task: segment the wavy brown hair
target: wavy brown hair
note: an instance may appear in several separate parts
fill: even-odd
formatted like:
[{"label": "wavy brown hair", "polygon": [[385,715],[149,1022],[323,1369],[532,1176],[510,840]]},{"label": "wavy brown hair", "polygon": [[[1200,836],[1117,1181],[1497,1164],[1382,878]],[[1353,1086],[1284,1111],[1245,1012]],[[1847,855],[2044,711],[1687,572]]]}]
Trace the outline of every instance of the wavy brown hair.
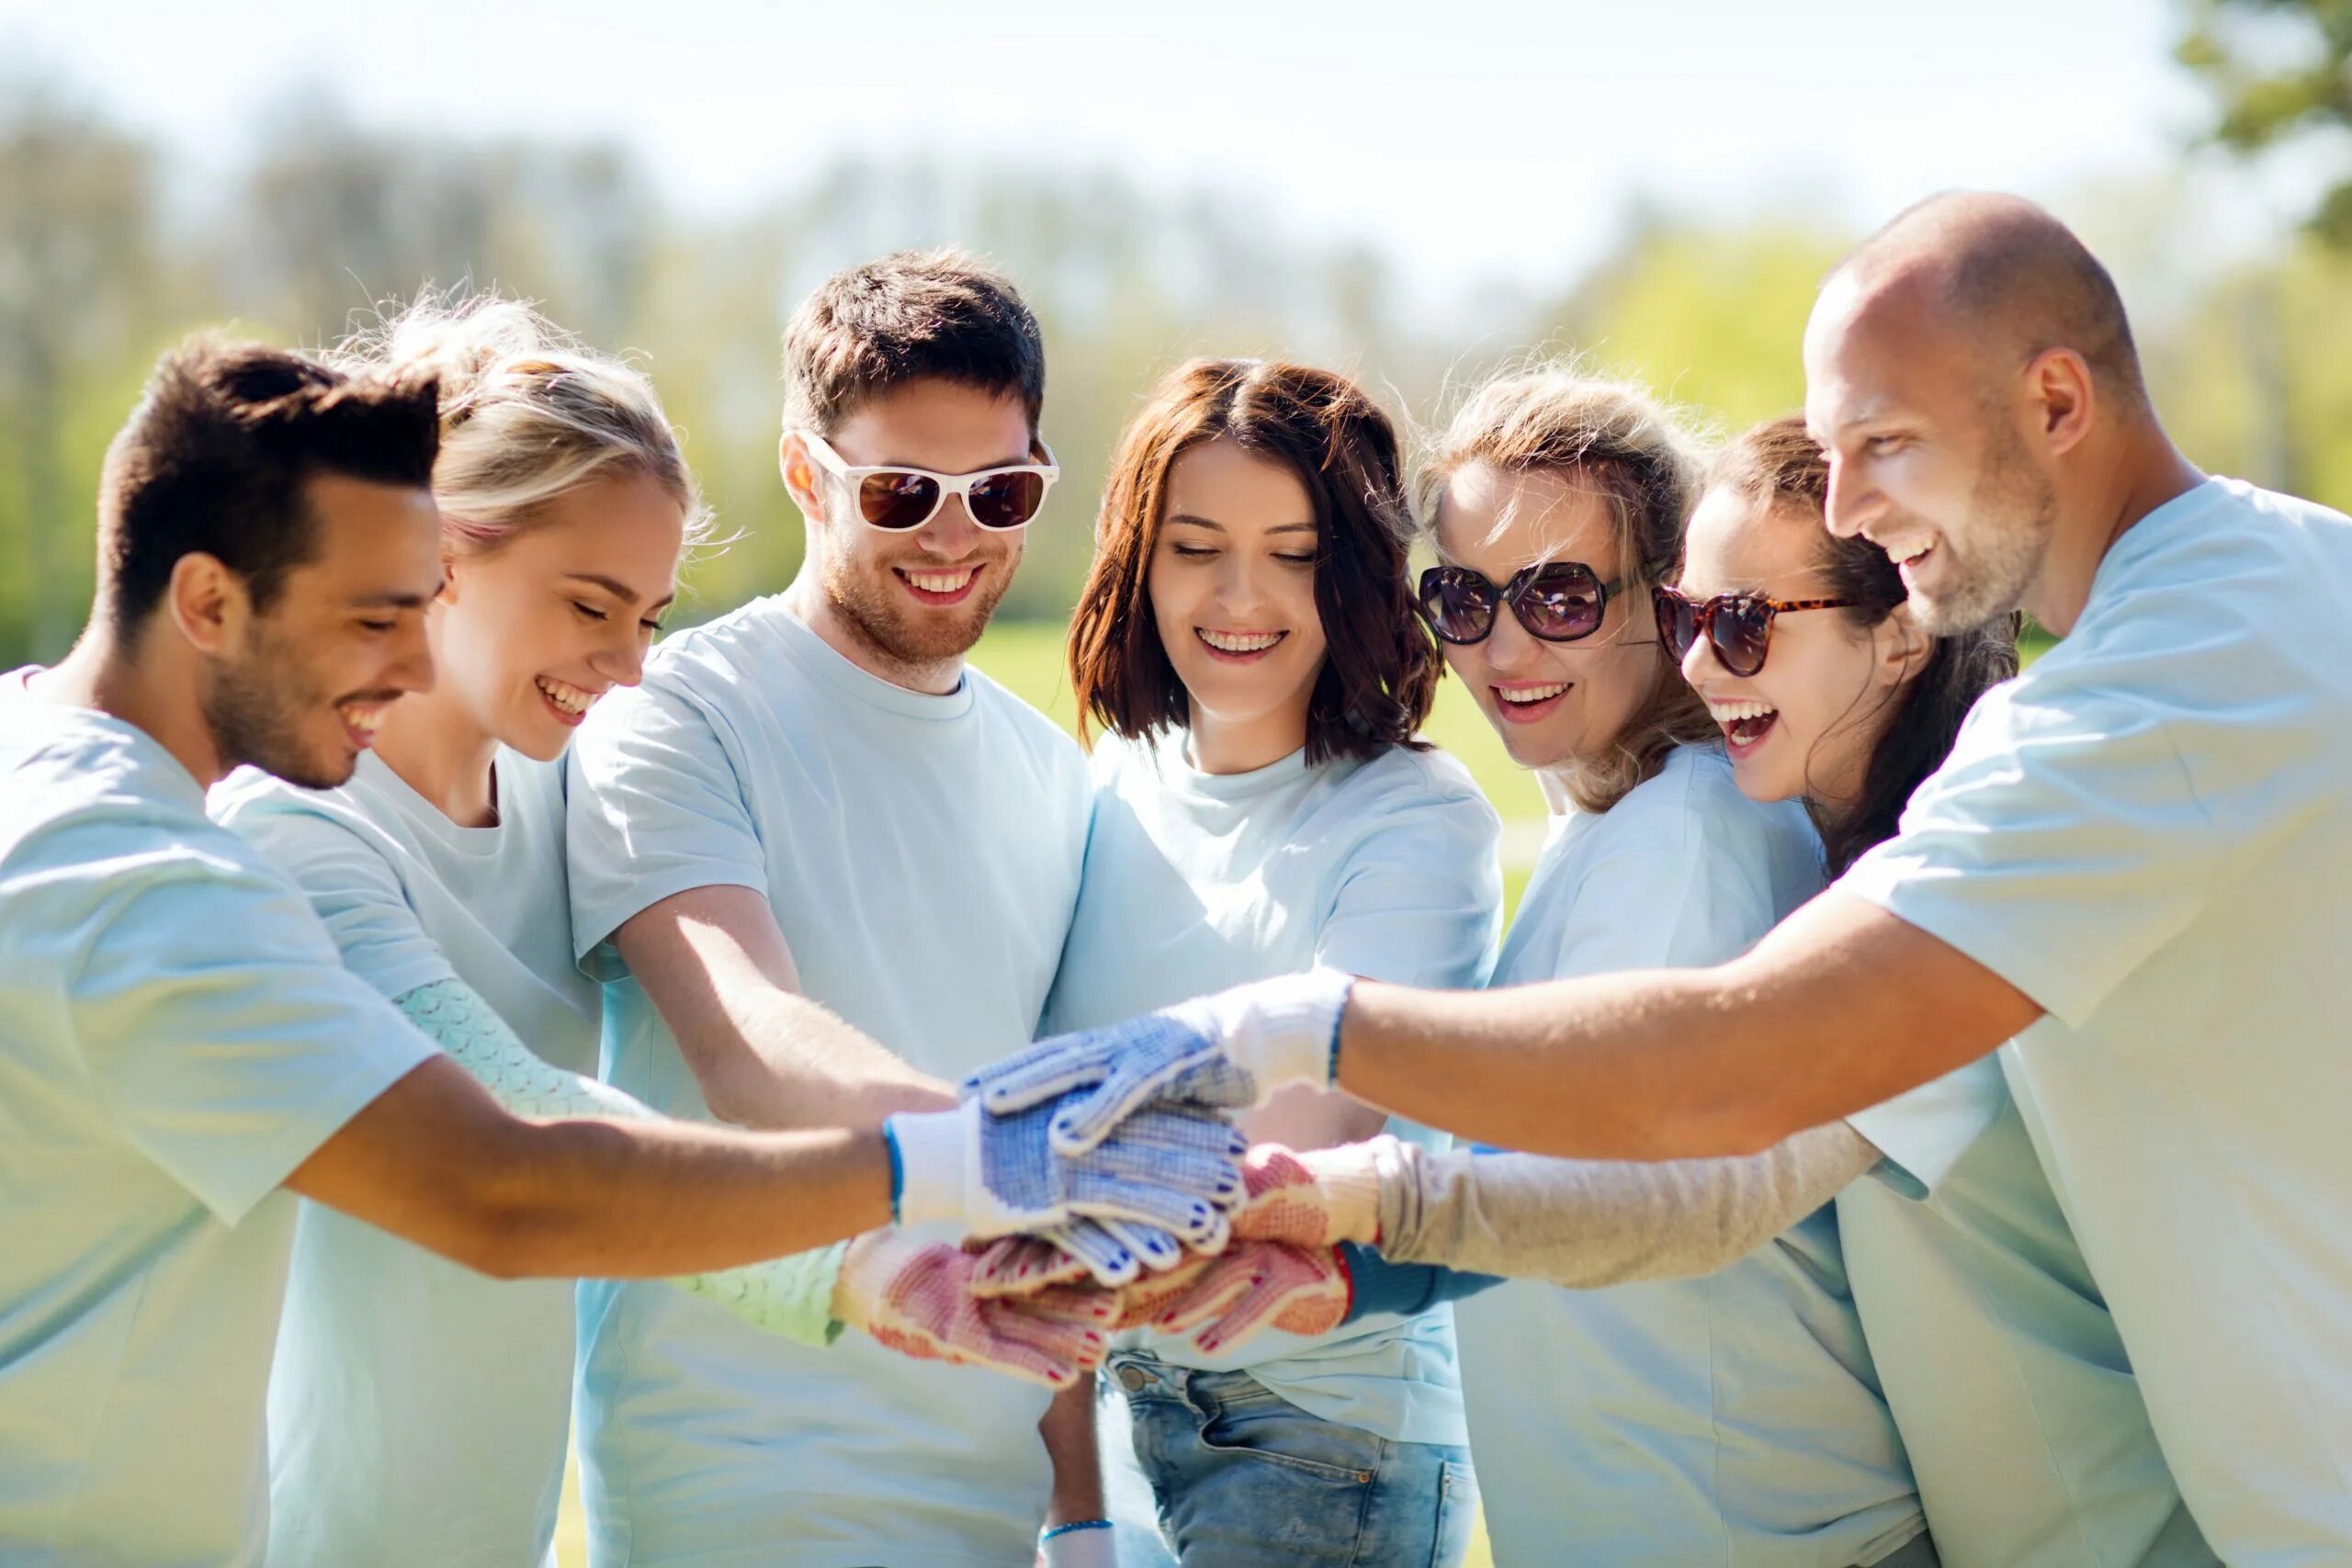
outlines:
[{"label": "wavy brown hair", "polygon": [[[1670,578],[1679,561],[1700,467],[1696,445],[1668,409],[1640,386],[1582,376],[1566,366],[1544,366],[1489,380],[1469,396],[1434,441],[1420,475],[1425,526],[1434,545],[1438,500],[1454,473],[1482,464],[1509,475],[1544,469],[1575,476],[1606,500],[1615,524],[1622,589],[1610,596],[1633,619],[1652,617],[1650,589]],[[1561,781],[1580,810],[1604,812],[1659,771],[1675,747],[1719,739],[1720,730],[1660,643],[1654,689],[1626,723],[1608,754],[1561,772]]]},{"label": "wavy brown hair", "polygon": [[[1910,795],[1947,758],[1968,711],[1986,690],[2018,673],[2019,617],[2012,614],[1986,626],[1933,639],[1926,664],[1916,677],[1895,688],[1892,699],[1897,705],[1872,750],[1857,806],[1844,813],[1826,813],[1809,798],[1806,806],[1822,835],[1830,874],[1838,875],[1871,846],[1894,835]],[[1908,596],[1898,570],[1883,550],[1863,538],[1833,536],[1824,524],[1829,473],[1826,458],[1798,416],[1788,416],[1754,426],[1732,442],[1718,457],[1706,488],[1732,490],[1759,506],[1792,508],[1811,522],[1830,595],[1851,602],[1838,613],[1864,630],[1881,625]]]},{"label": "wavy brown hair", "polygon": [[1408,568],[1411,531],[1396,431],[1388,417],[1350,379],[1330,372],[1283,361],[1200,358],[1180,367],[1162,380],[1118,443],[1097,524],[1095,558],[1071,624],[1067,656],[1083,734],[1092,722],[1130,739],[1189,724],[1190,700],[1161,642],[1148,598],[1149,571],[1162,524],[1169,475],[1177,458],[1196,446],[1219,438],[1294,472],[1311,498],[1318,536],[1313,589],[1328,649],[1310,697],[1306,740],[1306,759],[1368,758],[1392,746],[1419,747],[1416,733],[1430,713],[1442,665],[1431,636],[1414,609]]}]

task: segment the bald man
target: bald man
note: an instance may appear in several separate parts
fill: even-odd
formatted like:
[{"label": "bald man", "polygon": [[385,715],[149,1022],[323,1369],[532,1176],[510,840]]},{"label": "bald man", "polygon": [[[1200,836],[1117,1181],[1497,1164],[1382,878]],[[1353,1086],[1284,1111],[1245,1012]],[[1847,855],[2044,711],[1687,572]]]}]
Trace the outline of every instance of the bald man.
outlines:
[{"label": "bald man", "polygon": [[1977,706],[1946,765],[1914,797],[1899,832],[1739,960],[1713,969],[1622,975],[1477,995],[1296,977],[1192,1004],[1178,1028],[1084,1038],[975,1082],[999,1106],[1100,1077],[1095,1104],[1057,1119],[1057,1137],[1074,1147],[1155,1093],[1264,1093],[1284,1081],[1333,1081],[1361,1100],[1488,1145],[1566,1156],[1648,1159],[1744,1154],[1888,1100],[1995,1051],[2121,1335],[2184,1496],[2217,1551],[2233,1564],[2352,1563],[2352,520],[2304,502],[2197,472],[2171,445],[2146,397],[2122,304],[2107,273],[2063,224],[2020,199],[1961,194],[1922,203],[1869,241],[1826,282],[1804,338],[1809,425],[1831,455],[1830,527],[1871,538],[1900,564],[1916,614],[1940,631],[2025,609],[2064,640]]}]

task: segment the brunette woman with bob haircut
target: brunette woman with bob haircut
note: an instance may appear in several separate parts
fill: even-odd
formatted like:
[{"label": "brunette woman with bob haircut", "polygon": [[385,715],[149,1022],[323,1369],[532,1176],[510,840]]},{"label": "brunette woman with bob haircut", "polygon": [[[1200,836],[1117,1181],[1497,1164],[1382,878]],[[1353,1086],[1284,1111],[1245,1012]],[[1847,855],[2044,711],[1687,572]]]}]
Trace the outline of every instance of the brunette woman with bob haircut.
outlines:
[{"label": "brunette woman with bob haircut", "polygon": [[[1051,1033],[1110,1022],[1241,982],[1321,966],[1442,987],[1482,985],[1497,948],[1501,906],[1497,817],[1464,768],[1418,739],[1442,666],[1408,587],[1410,528],[1395,426],[1361,389],[1340,375],[1279,361],[1197,359],[1165,378],[1121,438],[1098,525],[1096,559],[1070,629],[1069,667],[1081,714],[1109,732],[1093,750],[1094,816],[1080,897],[1045,1026]],[[1287,1255],[1283,1267],[1329,1269],[1328,1313],[1292,1310],[1243,1348],[1146,1333],[1124,1343],[1108,1363],[1157,1505],[1159,1543],[1136,1493],[1121,1519],[1119,1475],[1135,1473],[1114,1433],[1113,1511],[1131,1561],[1148,1561],[1162,1542],[1184,1562],[1293,1567],[1301,1541],[1362,1564],[1453,1563],[1465,1552],[1476,1506],[1448,1309],[1333,1331],[1348,1292],[1328,1251]],[[1379,1133],[1386,1118],[1339,1094],[1283,1095],[1247,1121],[1252,1137],[1318,1148]]]}]

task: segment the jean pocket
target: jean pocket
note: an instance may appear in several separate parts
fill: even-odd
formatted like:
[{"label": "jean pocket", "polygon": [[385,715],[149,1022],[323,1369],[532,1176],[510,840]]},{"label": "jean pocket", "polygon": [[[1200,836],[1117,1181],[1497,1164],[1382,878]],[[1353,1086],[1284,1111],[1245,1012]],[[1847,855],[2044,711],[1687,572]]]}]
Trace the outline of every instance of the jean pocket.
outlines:
[{"label": "jean pocket", "polygon": [[1480,1496],[1473,1465],[1464,1462],[1447,1461],[1442,1464],[1431,1568],[1458,1568],[1466,1557],[1479,1510]]},{"label": "jean pocket", "polygon": [[1261,1391],[1239,1399],[1221,1399],[1207,1406],[1198,1433],[1202,1447],[1212,1453],[1250,1458],[1340,1484],[1366,1485],[1377,1475],[1381,1439],[1370,1433],[1312,1415],[1269,1392]]}]

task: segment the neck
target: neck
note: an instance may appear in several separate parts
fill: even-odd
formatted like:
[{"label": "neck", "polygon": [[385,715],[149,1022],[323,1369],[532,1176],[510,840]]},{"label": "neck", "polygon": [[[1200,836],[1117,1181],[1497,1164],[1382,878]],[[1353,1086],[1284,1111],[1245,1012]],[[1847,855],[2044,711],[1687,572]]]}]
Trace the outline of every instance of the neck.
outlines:
[{"label": "neck", "polygon": [[1304,747],[1306,739],[1305,711],[1274,713],[1239,721],[1227,721],[1206,713],[1195,703],[1189,705],[1188,750],[1193,767],[1209,775],[1234,775],[1256,771],[1279,761]]},{"label": "neck", "polygon": [[869,634],[825,593],[811,561],[783,596],[786,610],[851,663],[869,674],[908,690],[933,695],[949,695],[958,689],[963,678],[965,659],[961,653],[937,660],[907,660],[880,647]]},{"label": "neck", "polygon": [[381,761],[409,786],[459,827],[485,827],[498,822],[493,765],[498,742],[444,685],[407,695],[387,711],[374,748]]},{"label": "neck", "polygon": [[163,659],[119,640],[116,633],[94,621],[62,660],[35,680],[35,690],[47,700],[99,711],[137,727],[164,748],[208,791],[235,764],[221,755],[205,718],[193,653],[187,660]]},{"label": "neck", "polygon": [[2151,513],[2201,483],[2206,477],[2182,456],[2151,417],[2143,427],[2121,434],[2112,456],[2086,463],[2089,493],[2069,511],[2082,521],[2052,539],[2048,557],[2023,607],[2041,626],[2061,637],[2070,633],[2085,609],[2098,566],[2119,539]]}]

